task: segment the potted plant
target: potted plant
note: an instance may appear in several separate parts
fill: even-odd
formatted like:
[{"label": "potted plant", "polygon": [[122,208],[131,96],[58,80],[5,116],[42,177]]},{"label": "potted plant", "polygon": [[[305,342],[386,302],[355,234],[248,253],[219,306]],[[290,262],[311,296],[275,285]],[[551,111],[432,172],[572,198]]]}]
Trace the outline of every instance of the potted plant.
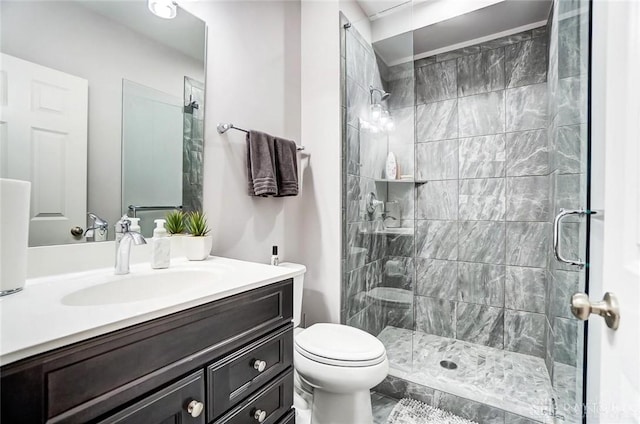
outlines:
[{"label": "potted plant", "polygon": [[184,233],[186,229],[185,220],[185,213],[180,210],[177,210],[167,213],[165,219],[166,220],[165,227],[168,233],[172,235],[179,235]]},{"label": "potted plant", "polygon": [[206,259],[210,254],[212,246],[212,236],[209,234],[210,230],[204,213],[200,211],[195,211],[186,215],[185,225],[189,236],[184,239],[184,246],[187,259],[194,261]]}]

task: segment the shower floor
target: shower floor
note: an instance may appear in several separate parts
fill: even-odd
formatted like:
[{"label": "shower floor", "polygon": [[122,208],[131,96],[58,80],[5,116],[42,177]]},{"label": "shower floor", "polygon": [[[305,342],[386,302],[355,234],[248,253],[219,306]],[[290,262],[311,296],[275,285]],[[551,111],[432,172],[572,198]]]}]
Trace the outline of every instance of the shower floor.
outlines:
[{"label": "shower floor", "polygon": [[[552,392],[551,382],[543,359],[448,338],[388,326],[378,336],[385,346],[390,363],[390,374],[399,378],[491,406],[538,421],[544,421],[544,410],[548,410]],[[458,366],[454,369],[446,369],[439,362],[452,361]]]}]

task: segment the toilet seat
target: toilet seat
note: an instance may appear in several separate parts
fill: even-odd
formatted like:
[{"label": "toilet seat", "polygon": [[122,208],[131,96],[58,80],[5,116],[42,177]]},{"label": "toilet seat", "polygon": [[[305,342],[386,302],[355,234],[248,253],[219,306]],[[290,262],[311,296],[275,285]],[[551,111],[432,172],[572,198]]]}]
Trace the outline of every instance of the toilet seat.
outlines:
[{"label": "toilet seat", "polygon": [[338,324],[322,323],[312,326],[296,335],[294,343],[296,352],[308,359],[322,364],[343,367],[364,367],[378,365],[386,360],[386,351],[383,344],[376,337],[356,328]]}]

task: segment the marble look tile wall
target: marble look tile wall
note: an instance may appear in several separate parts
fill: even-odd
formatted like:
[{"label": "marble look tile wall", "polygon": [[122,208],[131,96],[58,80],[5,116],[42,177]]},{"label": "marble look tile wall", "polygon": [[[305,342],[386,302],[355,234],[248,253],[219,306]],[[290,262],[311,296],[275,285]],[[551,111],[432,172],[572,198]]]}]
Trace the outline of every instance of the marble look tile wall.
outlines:
[{"label": "marble look tile wall", "polygon": [[184,81],[184,96],[185,104],[189,104],[192,101],[196,101],[200,107],[189,113],[183,113],[183,185],[182,204],[185,211],[195,211],[203,209],[203,172],[204,138],[204,112],[205,106],[204,83],[185,76]]},{"label": "marble look tile wall", "polygon": [[[416,83],[416,177],[427,182],[416,189],[416,276],[415,327],[420,331],[545,358],[545,316],[548,279],[546,267],[549,255],[551,203],[550,159],[547,128],[547,45],[546,27],[536,29],[414,62]],[[564,138],[562,163],[565,168],[576,168],[576,163],[570,157],[575,150],[575,134],[567,130]],[[567,84],[566,92],[576,93],[574,86]]]}]

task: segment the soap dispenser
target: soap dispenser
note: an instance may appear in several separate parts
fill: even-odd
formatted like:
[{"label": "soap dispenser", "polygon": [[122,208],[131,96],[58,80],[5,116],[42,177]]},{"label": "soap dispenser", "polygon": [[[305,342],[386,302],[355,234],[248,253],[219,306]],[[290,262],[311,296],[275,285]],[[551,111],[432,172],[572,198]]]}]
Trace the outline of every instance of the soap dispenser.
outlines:
[{"label": "soap dispenser", "polygon": [[164,225],[166,221],[163,218],[154,220],[156,227],[153,232],[151,263],[151,267],[155,269],[161,269],[168,268],[170,264],[170,254],[171,242]]},{"label": "soap dispenser", "polygon": [[131,221],[131,225],[130,226],[129,231],[137,232],[141,232],[141,228],[139,224],[141,218],[133,217],[128,219]]}]

